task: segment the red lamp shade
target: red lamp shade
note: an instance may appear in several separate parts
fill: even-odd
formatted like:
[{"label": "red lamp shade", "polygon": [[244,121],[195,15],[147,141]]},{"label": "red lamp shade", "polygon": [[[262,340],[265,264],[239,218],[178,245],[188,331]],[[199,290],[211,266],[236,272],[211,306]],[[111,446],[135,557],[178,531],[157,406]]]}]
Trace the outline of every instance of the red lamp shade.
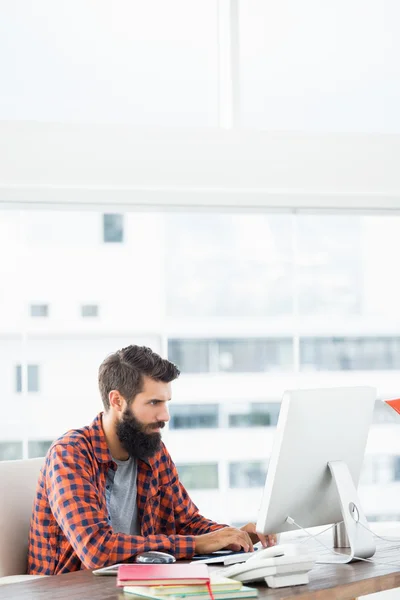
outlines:
[{"label": "red lamp shade", "polygon": [[394,400],[389,400],[385,401],[388,405],[392,407],[396,412],[400,414],[400,399],[392,399]]}]

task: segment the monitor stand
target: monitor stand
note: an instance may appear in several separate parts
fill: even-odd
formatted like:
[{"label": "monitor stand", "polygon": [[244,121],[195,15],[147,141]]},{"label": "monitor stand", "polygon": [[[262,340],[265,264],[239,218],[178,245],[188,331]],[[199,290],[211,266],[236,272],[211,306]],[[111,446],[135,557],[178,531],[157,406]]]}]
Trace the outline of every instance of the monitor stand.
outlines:
[{"label": "monitor stand", "polygon": [[347,465],[344,461],[333,461],[328,463],[332,476],[337,488],[343,520],[349,543],[349,552],[345,553],[329,554],[318,556],[317,563],[340,563],[344,564],[359,559],[368,558],[374,555],[376,548],[372,534],[369,529],[369,526],[361,506],[357,491],[350,472]]}]

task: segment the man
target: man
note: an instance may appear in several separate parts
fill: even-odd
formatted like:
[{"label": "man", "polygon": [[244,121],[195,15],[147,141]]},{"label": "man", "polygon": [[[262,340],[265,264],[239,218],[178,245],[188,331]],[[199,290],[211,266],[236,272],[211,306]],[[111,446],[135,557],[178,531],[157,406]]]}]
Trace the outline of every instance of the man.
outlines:
[{"label": "man", "polygon": [[129,346],[107,357],[99,368],[99,386],[105,410],[87,427],[70,431],[54,442],[48,452],[40,475],[31,521],[28,558],[28,572],[32,574],[54,575],[82,569],[93,569],[124,561],[131,561],[136,554],[151,550],[166,551],[181,559],[226,548],[251,551],[254,543],[260,539],[264,546],[275,543],[274,536],[257,536],[254,524],[250,523],[240,529],[218,524],[201,516],[180,481],[174,464],[161,439],[160,431],[169,419],[168,404],[171,397],[171,382],[180,375],[177,367],[145,347]]}]

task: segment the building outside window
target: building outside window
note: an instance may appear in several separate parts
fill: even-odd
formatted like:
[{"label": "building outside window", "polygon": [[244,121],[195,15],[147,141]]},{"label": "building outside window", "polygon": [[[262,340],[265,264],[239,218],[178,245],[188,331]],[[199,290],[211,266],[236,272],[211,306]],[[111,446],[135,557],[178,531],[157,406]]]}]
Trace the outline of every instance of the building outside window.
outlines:
[{"label": "building outside window", "polygon": [[49,315],[49,306],[46,304],[31,304],[30,307],[30,313],[31,317],[48,317]]},{"label": "building outside window", "polygon": [[191,373],[212,372],[240,372],[244,373],[274,371],[288,371],[293,365],[293,343],[291,338],[275,338],[269,339],[247,338],[237,339],[177,339],[169,340],[169,357],[171,361],[177,363],[183,372]]},{"label": "building outside window", "polygon": [[[26,370],[27,392],[39,392],[39,365],[26,365]],[[22,365],[16,365],[16,392],[21,394],[22,390]]]},{"label": "building outside window", "polygon": [[234,403],[229,406],[229,410],[228,421],[229,427],[253,427],[276,426],[278,420],[280,408],[280,402],[274,403]]},{"label": "building outside window", "polygon": [[168,342],[168,354],[169,360],[178,365],[182,373],[205,373],[210,371],[210,349],[208,340],[196,339],[182,339],[170,339]]},{"label": "building outside window", "polygon": [[264,487],[266,476],[268,468],[268,461],[242,461],[240,462],[233,462],[229,463],[229,484],[231,488],[245,488]]},{"label": "building outside window", "polygon": [[176,465],[179,475],[179,477],[183,484],[188,490],[205,489],[218,489],[219,485],[218,480],[218,463],[196,463],[194,464],[178,464]]},{"label": "building outside window", "polygon": [[293,344],[291,338],[269,339],[245,339],[234,339],[216,340],[217,350],[218,355],[213,370],[227,372],[259,372],[280,370],[279,371],[287,370],[292,366],[293,360]]},{"label": "building outside window", "polygon": [[332,371],[357,370],[387,370],[400,369],[400,337],[308,337],[300,339],[300,361],[302,370],[328,370]]},{"label": "building outside window", "polygon": [[106,243],[122,243],[124,240],[124,214],[109,213],[103,215],[103,241]]},{"label": "building outside window", "polygon": [[0,461],[15,460],[22,459],[23,455],[23,446],[22,441],[2,441],[0,444]]},{"label": "building outside window", "polygon": [[28,440],[28,454],[29,458],[44,457],[46,454],[52,443],[52,440]]},{"label": "building outside window", "polygon": [[380,454],[367,454],[365,456],[360,478],[360,484],[367,485],[387,484],[395,480],[395,476],[400,473],[396,470],[399,458],[392,455]]},{"label": "building outside window", "polygon": [[81,316],[84,318],[89,318],[98,317],[99,313],[99,310],[98,305],[94,304],[87,304],[81,306]]},{"label": "building outside window", "polygon": [[217,404],[189,404],[187,405],[175,404],[170,405],[170,419],[169,424],[171,429],[194,429],[217,428],[219,424],[219,408]]}]

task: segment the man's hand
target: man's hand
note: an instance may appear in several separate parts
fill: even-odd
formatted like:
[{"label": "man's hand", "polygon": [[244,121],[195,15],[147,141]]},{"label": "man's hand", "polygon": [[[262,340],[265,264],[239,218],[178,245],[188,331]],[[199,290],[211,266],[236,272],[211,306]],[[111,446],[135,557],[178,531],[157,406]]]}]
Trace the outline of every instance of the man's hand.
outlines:
[{"label": "man's hand", "polygon": [[205,554],[214,552],[223,549],[227,549],[235,551],[239,551],[242,549],[246,552],[253,551],[253,542],[248,532],[244,529],[239,529],[232,527],[225,527],[216,531],[195,537],[195,550],[196,554]]},{"label": "man's hand", "polygon": [[273,546],[277,544],[277,536],[274,534],[265,536],[265,535],[256,532],[256,527],[255,523],[248,523],[239,529],[248,533],[251,539],[253,544],[255,544],[260,541],[263,547]]}]

